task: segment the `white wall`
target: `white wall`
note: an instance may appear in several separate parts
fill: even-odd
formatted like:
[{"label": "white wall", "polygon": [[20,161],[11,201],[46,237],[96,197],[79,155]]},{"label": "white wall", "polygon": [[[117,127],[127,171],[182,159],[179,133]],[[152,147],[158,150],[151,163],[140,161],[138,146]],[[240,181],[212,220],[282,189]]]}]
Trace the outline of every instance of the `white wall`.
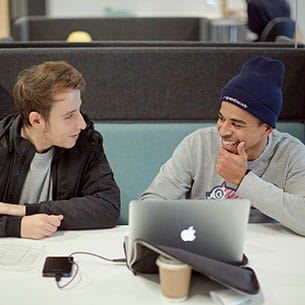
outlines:
[{"label": "white wall", "polygon": [[137,1],[127,0],[46,0],[47,14],[52,17],[97,17],[105,15],[108,9],[111,8],[114,10],[128,10],[133,12],[137,10]]},{"label": "white wall", "polygon": [[[95,17],[100,16],[109,15],[109,11],[118,11],[118,13],[128,12],[132,15],[139,16],[199,16],[221,17],[220,0],[63,0],[47,0],[47,12],[49,16],[56,17],[89,16]],[[233,6],[237,6],[245,0],[227,0],[235,4]]]},{"label": "white wall", "polygon": [[292,18],[296,20],[298,25],[298,28],[300,32],[301,37],[297,37],[299,42],[305,42],[305,1],[303,0],[290,0],[290,4],[292,9]]},{"label": "white wall", "polygon": [[0,0],[0,38],[4,37],[8,37],[10,36],[9,21],[9,7],[8,0]]},{"label": "white wall", "polygon": [[[47,14],[52,17],[94,17],[114,15],[154,16],[206,16],[212,18],[217,18],[222,16],[221,5],[221,0],[47,0]],[[292,8],[292,16],[294,19],[297,13],[298,26],[301,32],[303,40],[305,37],[305,0],[289,0]],[[228,9],[237,9],[245,7],[245,0],[226,0]],[[296,14],[296,6],[298,8]],[[297,6],[296,5],[296,1],[298,1]]]},{"label": "white wall", "polygon": [[303,0],[299,0],[298,9],[298,23],[300,31],[301,31],[303,42],[305,42],[305,1]]}]

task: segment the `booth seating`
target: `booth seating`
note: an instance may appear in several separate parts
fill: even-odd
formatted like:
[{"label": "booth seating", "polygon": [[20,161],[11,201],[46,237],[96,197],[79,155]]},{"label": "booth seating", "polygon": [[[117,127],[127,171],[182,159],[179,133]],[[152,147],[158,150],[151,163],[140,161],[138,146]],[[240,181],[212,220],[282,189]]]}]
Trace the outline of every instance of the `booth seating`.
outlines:
[{"label": "booth seating", "polygon": [[84,31],[91,35],[93,40],[137,40],[191,41],[209,40],[210,32],[210,22],[208,18],[192,17],[111,17],[89,18],[54,18],[42,16],[27,16],[14,21],[12,33],[14,40],[30,41],[59,40],[65,41],[71,32],[78,31]]},{"label": "booth seating", "polygon": [[261,55],[282,60],[286,67],[286,71],[283,89],[284,103],[278,126],[281,131],[287,131],[304,142],[305,102],[305,49],[275,48],[230,48],[152,47],[66,48],[57,48],[0,48],[0,60],[2,64],[0,71],[0,117],[14,110],[11,94],[18,72],[27,67],[49,60],[65,60],[77,68],[84,76],[87,82],[86,90],[82,95],[83,102],[82,111],[88,114],[104,137],[104,147],[121,192],[122,201],[120,223],[125,225],[128,221],[128,202],[139,197],[157,173],[160,167],[171,155],[174,149],[185,136],[197,128],[215,125],[219,106],[219,92],[229,79],[238,73],[243,63],[255,56]]}]

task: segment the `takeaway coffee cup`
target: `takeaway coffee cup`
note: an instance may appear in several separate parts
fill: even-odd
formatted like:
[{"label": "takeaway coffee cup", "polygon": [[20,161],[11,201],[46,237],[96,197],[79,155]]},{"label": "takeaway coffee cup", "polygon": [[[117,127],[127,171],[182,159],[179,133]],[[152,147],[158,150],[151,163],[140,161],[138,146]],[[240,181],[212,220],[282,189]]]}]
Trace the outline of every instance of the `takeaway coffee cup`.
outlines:
[{"label": "takeaway coffee cup", "polygon": [[190,284],[191,274],[192,270],[190,266],[184,263],[177,260],[168,258],[164,256],[160,255],[157,260],[156,263],[159,268],[159,275],[161,287],[162,294],[168,301],[177,302],[181,302],[185,300],[188,296]]}]

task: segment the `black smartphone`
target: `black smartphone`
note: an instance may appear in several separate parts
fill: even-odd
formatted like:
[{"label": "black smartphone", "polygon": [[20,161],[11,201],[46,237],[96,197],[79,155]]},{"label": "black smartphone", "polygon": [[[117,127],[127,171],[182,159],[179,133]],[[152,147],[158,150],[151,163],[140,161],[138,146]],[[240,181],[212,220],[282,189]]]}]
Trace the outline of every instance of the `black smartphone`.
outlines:
[{"label": "black smartphone", "polygon": [[65,256],[48,256],[50,257],[46,257],[42,272],[44,277],[70,277],[72,273],[73,259],[73,257]]}]

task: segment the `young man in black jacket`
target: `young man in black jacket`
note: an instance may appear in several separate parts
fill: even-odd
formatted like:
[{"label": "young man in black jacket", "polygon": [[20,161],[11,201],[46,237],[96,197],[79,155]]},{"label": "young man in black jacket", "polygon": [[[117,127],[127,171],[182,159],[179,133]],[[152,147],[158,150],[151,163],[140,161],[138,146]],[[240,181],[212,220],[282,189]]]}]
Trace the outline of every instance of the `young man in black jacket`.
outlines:
[{"label": "young man in black jacket", "polygon": [[93,123],[84,115],[80,112],[81,102],[81,90],[85,87],[85,82],[81,74],[68,63],[60,62],[46,62],[22,71],[14,88],[14,98],[19,114],[11,114],[0,121],[0,236],[9,236],[38,239],[50,236],[59,229],[92,229],[112,227],[116,225],[120,211],[120,194],[103,149],[102,137],[93,127]]}]

